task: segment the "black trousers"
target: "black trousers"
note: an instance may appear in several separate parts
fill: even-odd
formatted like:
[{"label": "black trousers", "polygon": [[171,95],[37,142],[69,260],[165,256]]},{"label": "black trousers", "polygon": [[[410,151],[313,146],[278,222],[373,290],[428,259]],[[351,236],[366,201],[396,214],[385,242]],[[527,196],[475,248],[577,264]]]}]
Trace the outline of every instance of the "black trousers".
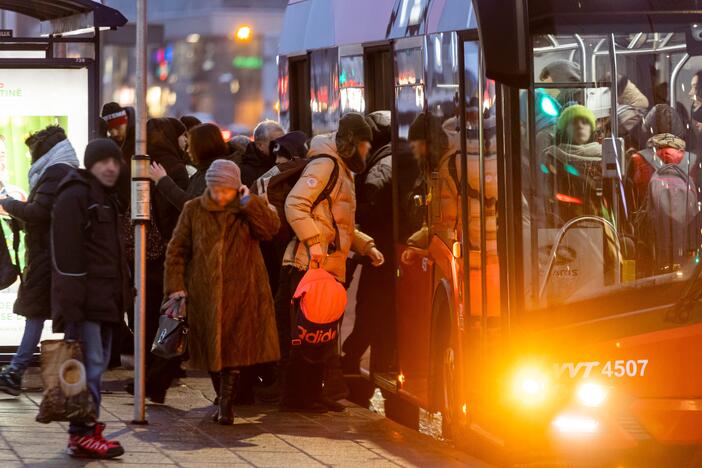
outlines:
[{"label": "black trousers", "polygon": [[307,406],[320,401],[322,397],[322,387],[326,366],[335,354],[336,340],[322,345],[311,346],[303,345],[291,347],[286,373],[285,384],[281,405],[290,407]]},{"label": "black trousers", "polygon": [[303,277],[306,272],[293,267],[287,266],[282,268],[279,277],[278,289],[275,298],[275,304],[276,320],[282,363],[286,363],[290,352],[291,342],[291,303],[294,293]]}]

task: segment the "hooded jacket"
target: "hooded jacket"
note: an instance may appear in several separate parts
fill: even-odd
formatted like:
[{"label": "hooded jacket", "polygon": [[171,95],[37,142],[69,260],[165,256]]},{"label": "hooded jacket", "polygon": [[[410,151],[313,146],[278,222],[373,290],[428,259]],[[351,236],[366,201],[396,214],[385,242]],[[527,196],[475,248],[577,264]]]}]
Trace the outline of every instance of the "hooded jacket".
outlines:
[{"label": "hooded jacket", "polygon": [[[78,167],[79,163],[75,152],[67,138],[56,143],[31,166],[29,173],[31,191],[26,202],[8,198],[0,201],[0,204],[10,216],[20,221],[25,232],[25,264],[17,297],[13,309],[14,313],[30,318],[51,319],[51,265],[50,238],[51,216],[59,185],[64,178]],[[42,140],[41,145],[49,140]]]},{"label": "hooded jacket", "polygon": [[241,159],[241,163],[240,164],[235,160],[240,167],[242,183],[250,188],[258,178],[259,178],[275,165],[275,158],[271,156],[266,156],[257,149],[254,142],[250,142],[247,147]]},{"label": "hooded jacket", "polygon": [[[184,190],[188,188],[189,177],[177,139],[177,133],[169,119],[151,119],[147,125],[148,137],[147,151],[152,161],[163,166],[169,176],[177,186]],[[153,215],[154,221],[164,242],[170,240],[178,219],[180,212],[160,191],[153,189],[152,193],[153,199]]]},{"label": "hooded jacket", "polygon": [[[355,228],[356,197],[353,175],[337,152],[335,138],[335,133],[313,137],[307,157],[327,155],[335,159],[339,167],[339,177],[336,185],[331,192],[331,205],[326,201],[321,202],[312,210],[313,203],[324,189],[334,169],[334,163],[327,158],[315,159],[308,164],[300,178],[289,194],[286,202],[285,211],[287,219],[296,236],[287,247],[283,262],[283,266],[292,266],[304,271],[308,270],[310,260],[308,247],[318,242],[329,253],[322,267],[343,283],[346,278],[346,259],[351,250],[365,256],[375,245],[373,239]],[[334,224],[338,227],[339,244],[332,253],[329,248],[336,240],[336,231]]]},{"label": "hooded jacket", "polygon": [[225,208],[217,206],[206,191],[203,195],[186,203],[167,251],[165,266],[165,295],[178,291],[186,291],[188,295],[189,357],[187,364],[190,368],[217,372],[223,369],[276,361],[280,356],[273,301],[262,256],[258,245],[261,240],[271,239],[278,229],[280,223],[277,214],[269,208],[262,198],[253,195],[243,207],[238,198]]}]

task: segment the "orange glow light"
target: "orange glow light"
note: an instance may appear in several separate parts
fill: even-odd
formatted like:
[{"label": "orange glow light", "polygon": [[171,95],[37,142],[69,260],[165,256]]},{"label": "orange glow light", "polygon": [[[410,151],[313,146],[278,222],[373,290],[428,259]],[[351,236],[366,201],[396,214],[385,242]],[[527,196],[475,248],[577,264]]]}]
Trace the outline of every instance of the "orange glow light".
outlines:
[{"label": "orange glow light", "polygon": [[400,373],[398,377],[398,382],[401,384],[399,385],[403,385],[405,381],[405,377],[404,374]]},{"label": "orange glow light", "polygon": [[221,132],[222,136],[225,141],[229,141],[230,140],[232,136],[232,132],[228,130],[221,130]]},{"label": "orange glow light", "polygon": [[250,26],[246,25],[241,25],[237,30],[235,34],[235,38],[240,41],[247,41],[251,39],[252,35],[252,29]]}]

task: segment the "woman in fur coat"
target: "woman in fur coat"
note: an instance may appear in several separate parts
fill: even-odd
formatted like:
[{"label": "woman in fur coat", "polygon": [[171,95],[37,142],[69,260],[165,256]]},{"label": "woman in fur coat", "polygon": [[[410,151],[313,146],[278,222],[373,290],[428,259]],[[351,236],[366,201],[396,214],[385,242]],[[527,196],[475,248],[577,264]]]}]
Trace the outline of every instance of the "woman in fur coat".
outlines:
[{"label": "woman in fur coat", "polygon": [[240,169],[233,161],[215,160],[207,171],[205,176],[207,189],[203,195],[186,203],[167,249],[165,268],[165,293],[170,297],[187,296],[188,303],[189,345],[189,367],[209,371],[219,397],[218,422],[225,425],[233,423],[233,401],[240,368],[259,363],[277,361],[280,355],[272,296],[263,259],[258,245],[261,240],[270,240],[278,230],[280,222],[276,213],[262,198],[251,194],[246,186],[242,186]]}]

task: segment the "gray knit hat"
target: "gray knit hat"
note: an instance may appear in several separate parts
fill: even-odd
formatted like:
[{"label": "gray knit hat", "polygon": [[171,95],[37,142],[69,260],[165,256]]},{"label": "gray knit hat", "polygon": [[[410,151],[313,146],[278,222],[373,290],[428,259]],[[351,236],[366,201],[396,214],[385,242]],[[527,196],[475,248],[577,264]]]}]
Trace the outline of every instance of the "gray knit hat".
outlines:
[{"label": "gray knit hat", "polygon": [[208,188],[212,188],[214,186],[221,186],[230,187],[237,190],[242,186],[241,177],[241,171],[237,164],[232,161],[220,159],[213,162],[208,169],[205,175],[206,184]]}]

